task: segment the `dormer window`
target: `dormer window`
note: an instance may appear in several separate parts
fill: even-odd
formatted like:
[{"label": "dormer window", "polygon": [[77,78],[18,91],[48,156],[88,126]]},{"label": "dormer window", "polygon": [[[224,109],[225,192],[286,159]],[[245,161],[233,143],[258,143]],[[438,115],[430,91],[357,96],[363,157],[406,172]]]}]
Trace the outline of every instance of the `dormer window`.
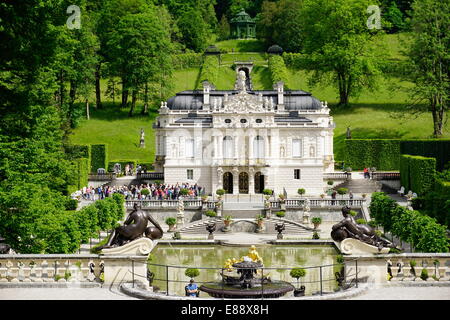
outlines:
[{"label": "dormer window", "polygon": [[225,119],[225,123],[229,124],[230,123],[232,122],[231,119]]},{"label": "dormer window", "polygon": [[247,123],[247,120],[245,119],[240,119],[240,122],[243,123]]},{"label": "dormer window", "polygon": [[264,121],[261,119],[256,119],[255,122],[257,123],[261,123]]}]

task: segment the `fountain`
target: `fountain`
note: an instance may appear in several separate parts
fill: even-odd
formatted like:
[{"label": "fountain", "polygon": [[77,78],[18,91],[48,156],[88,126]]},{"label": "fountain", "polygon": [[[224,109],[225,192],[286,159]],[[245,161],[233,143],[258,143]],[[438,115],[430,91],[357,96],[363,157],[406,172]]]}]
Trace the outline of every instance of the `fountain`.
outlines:
[{"label": "fountain", "polygon": [[208,293],[211,297],[222,298],[278,298],[295,289],[290,283],[283,281],[272,281],[268,275],[264,274],[263,261],[256,250],[255,246],[251,246],[247,255],[237,260],[235,258],[227,260],[221,274],[222,282],[210,283],[200,286],[199,290]]}]

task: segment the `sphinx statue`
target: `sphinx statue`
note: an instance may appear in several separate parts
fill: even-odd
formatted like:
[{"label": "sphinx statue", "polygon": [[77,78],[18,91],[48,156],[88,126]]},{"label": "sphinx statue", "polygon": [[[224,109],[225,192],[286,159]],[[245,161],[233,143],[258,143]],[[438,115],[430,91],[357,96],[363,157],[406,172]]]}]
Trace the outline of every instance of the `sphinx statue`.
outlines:
[{"label": "sphinx statue", "polygon": [[364,224],[357,224],[353,217],[350,213],[350,209],[347,205],[342,208],[342,213],[344,218],[338,223],[332,226],[331,236],[334,241],[341,242],[346,239],[349,238],[355,239],[367,244],[377,247],[380,252],[384,247],[392,248],[396,247],[390,242],[377,236],[374,229],[368,225]]},{"label": "sphinx statue", "polygon": [[[152,240],[159,239],[163,236],[163,230],[159,224],[149,213],[139,209],[138,205],[135,203],[132,211],[128,216],[123,225],[114,229],[106,245],[103,246],[104,249],[122,246],[132,241],[140,238],[144,236]],[[150,222],[155,226],[148,226],[148,222]]]}]

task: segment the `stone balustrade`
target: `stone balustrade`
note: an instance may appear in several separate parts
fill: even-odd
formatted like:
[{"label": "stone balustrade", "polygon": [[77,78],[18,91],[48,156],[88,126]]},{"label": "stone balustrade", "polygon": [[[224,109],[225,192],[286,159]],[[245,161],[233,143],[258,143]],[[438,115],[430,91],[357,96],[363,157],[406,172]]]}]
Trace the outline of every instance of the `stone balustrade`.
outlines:
[{"label": "stone balustrade", "polygon": [[26,282],[99,282],[104,268],[104,262],[101,256],[95,255],[66,255],[46,254],[42,255],[28,254],[12,254],[10,255],[0,255],[0,283],[7,282],[11,283]]},{"label": "stone balustrade", "polygon": [[[366,199],[362,198],[360,199],[310,199],[310,207],[320,208],[321,207],[334,207],[339,208],[346,205],[350,207],[355,207],[359,208],[366,203]],[[286,199],[285,204],[286,208],[303,208],[306,199]],[[279,200],[270,200],[270,208],[275,209],[280,209],[281,205]]]},{"label": "stone balustrade", "polygon": [[[145,283],[147,274],[146,262],[147,256],[142,256],[116,255],[112,256],[91,254],[11,254],[6,255],[0,255],[0,284],[5,283],[84,283],[101,282],[106,284],[110,284],[135,280]],[[118,270],[122,270],[118,278]]]},{"label": "stone balustrade", "polygon": [[350,274],[355,274],[355,270],[358,270],[358,278],[362,281],[365,277],[369,283],[391,283],[400,282],[404,283],[414,281],[415,283],[426,282],[446,282],[450,281],[450,253],[404,253],[402,254],[359,255],[353,255],[345,256],[347,271]]},{"label": "stone balustrade", "polygon": [[[125,207],[131,209],[136,202],[143,210],[162,209],[166,208],[171,209],[176,209],[178,206],[178,200],[125,200]],[[201,209],[203,205],[203,201],[196,199],[188,199],[183,201],[184,207],[186,209]],[[217,201],[206,201],[206,205],[208,209],[214,209],[216,205]]]}]

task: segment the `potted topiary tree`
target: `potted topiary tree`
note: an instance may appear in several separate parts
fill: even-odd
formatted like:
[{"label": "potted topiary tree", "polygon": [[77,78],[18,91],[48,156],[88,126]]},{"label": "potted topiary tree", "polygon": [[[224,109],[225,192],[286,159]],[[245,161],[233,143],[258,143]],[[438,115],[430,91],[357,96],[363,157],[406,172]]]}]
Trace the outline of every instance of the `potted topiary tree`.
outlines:
[{"label": "potted topiary tree", "polygon": [[321,224],[322,220],[322,218],[320,217],[313,217],[311,220],[312,224],[313,222],[314,228],[315,229],[317,229],[320,224]]},{"label": "potted topiary tree", "polygon": [[189,194],[189,190],[186,188],[182,188],[183,189],[180,189],[179,193],[181,194],[179,195],[185,196]]},{"label": "potted topiary tree", "polygon": [[233,220],[232,221],[232,217],[231,215],[227,215],[226,217],[225,215],[223,222],[224,220],[224,223],[225,227],[229,227],[229,226]]},{"label": "potted topiary tree", "polygon": [[297,191],[297,192],[300,196],[301,197],[305,194],[306,190],[303,188],[299,188]]},{"label": "potted topiary tree", "polygon": [[199,270],[196,268],[187,268],[185,271],[185,275],[190,278],[192,279],[196,277],[200,274]]},{"label": "potted topiary tree", "polygon": [[221,200],[223,195],[227,192],[223,189],[218,189],[217,188],[216,193],[218,196],[218,200]]},{"label": "potted topiary tree", "polygon": [[175,230],[175,226],[177,222],[176,218],[172,217],[168,217],[165,221],[165,222],[169,227],[168,232],[173,232]]},{"label": "potted topiary tree", "polygon": [[278,211],[277,213],[276,211],[276,216],[280,218],[286,217],[285,216],[285,211]]},{"label": "potted topiary tree", "polygon": [[261,215],[257,215],[256,218],[257,228],[256,232],[259,232],[263,230],[264,224],[264,216],[260,214]]},{"label": "potted topiary tree", "polygon": [[348,189],[343,187],[342,188],[338,188],[337,193],[341,195],[342,197],[343,200],[343,196],[348,193]]},{"label": "potted topiary tree", "polygon": [[207,210],[205,213],[205,215],[211,218],[216,217],[217,215],[217,213],[215,211],[211,210]]},{"label": "potted topiary tree", "polygon": [[305,286],[301,285],[302,286],[299,286],[300,282],[299,279],[305,277],[306,273],[306,270],[302,268],[295,268],[290,271],[290,276],[297,279],[297,288],[294,289],[294,295],[295,297],[304,296],[305,294]]}]

